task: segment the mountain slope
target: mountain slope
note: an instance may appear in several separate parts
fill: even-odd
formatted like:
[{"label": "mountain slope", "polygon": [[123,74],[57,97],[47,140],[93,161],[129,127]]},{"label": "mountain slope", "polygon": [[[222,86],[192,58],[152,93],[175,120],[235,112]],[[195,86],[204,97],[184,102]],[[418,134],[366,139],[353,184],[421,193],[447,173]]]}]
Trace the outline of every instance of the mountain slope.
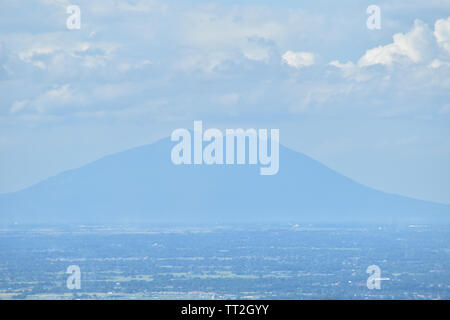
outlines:
[{"label": "mountain slope", "polygon": [[271,176],[260,176],[259,165],[228,166],[224,165],[187,165],[175,166],[170,160],[170,151],[174,143],[167,138],[150,145],[136,148],[108,156],[80,168],[64,172],[19,192],[0,195],[0,222],[67,223],[71,222],[90,223],[113,223],[151,221],[248,221],[275,220],[308,221],[377,221],[381,223],[399,220],[422,222],[450,219],[450,206],[433,203],[385,193],[361,185],[333,171],[309,157],[280,146],[280,168],[278,174]]}]

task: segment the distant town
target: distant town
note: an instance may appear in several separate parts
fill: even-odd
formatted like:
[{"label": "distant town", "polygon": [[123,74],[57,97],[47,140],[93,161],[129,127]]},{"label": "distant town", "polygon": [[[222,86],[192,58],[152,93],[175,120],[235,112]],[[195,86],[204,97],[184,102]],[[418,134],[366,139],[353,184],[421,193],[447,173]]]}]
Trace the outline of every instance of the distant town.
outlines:
[{"label": "distant town", "polygon": [[[164,226],[160,227],[106,226],[11,226],[0,231],[0,299],[450,299],[450,249],[448,241],[448,226],[404,225],[377,226],[373,225],[320,226],[291,223],[274,226],[226,226],[182,227]],[[369,289],[366,282],[371,275],[365,272],[369,265],[378,265],[383,279],[379,289]],[[80,268],[80,289],[69,289],[67,268],[74,265]]]}]

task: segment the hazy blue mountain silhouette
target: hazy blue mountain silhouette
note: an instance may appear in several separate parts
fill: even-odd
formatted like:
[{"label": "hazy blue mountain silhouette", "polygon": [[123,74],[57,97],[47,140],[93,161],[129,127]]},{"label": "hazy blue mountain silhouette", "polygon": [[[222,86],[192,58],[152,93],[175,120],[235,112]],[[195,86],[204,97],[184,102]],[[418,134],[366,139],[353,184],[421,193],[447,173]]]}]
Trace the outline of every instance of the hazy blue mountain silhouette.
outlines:
[{"label": "hazy blue mountain silhouette", "polygon": [[377,221],[381,223],[399,220],[425,222],[450,219],[450,206],[384,193],[359,184],[339,174],[307,156],[280,146],[280,168],[277,175],[263,177],[259,173],[259,165],[228,166],[224,165],[187,165],[175,166],[170,160],[170,151],[174,144],[167,138],[150,145],[136,148],[108,156],[77,169],[66,171],[21,191],[0,195],[0,222],[67,223],[71,222],[90,223],[115,223],[153,221],[183,221],[188,222],[205,221],[252,221],[275,220],[308,221]]}]

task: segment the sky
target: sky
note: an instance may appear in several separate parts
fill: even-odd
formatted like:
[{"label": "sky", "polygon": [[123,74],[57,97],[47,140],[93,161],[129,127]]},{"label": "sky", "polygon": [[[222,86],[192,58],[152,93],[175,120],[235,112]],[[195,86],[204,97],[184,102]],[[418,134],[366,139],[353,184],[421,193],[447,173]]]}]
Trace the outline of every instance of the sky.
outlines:
[{"label": "sky", "polygon": [[[0,5],[0,194],[19,190],[66,170],[79,167],[103,156],[153,142],[169,135],[175,128],[192,128],[194,120],[202,120],[205,128],[280,128],[280,143],[315,159],[360,183],[383,191],[450,204],[450,0],[324,1],[225,0],[221,1],[187,0],[81,1],[69,0],[1,0]],[[370,15],[365,11],[371,4],[380,7],[381,29],[368,29],[366,22]],[[70,4],[79,6],[81,14],[81,29],[69,29],[67,8]]]}]

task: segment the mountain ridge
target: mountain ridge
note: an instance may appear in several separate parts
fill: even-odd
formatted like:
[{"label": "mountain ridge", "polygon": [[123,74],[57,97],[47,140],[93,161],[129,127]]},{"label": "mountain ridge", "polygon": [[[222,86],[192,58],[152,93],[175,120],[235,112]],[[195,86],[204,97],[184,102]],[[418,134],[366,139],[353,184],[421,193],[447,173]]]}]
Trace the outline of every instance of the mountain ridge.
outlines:
[{"label": "mountain ridge", "polygon": [[213,222],[230,221],[270,221],[274,220],[305,221],[371,221],[388,222],[399,221],[422,222],[450,220],[450,206],[383,192],[363,185],[332,170],[314,159],[280,145],[280,171],[274,176],[260,176],[257,165],[175,165],[171,162],[170,153],[175,143],[168,138],[164,138],[152,144],[141,146],[105,156],[78,168],[65,171],[22,190],[0,195],[1,223],[23,222],[38,223],[50,222],[59,223],[102,223],[154,221],[209,221]]}]

